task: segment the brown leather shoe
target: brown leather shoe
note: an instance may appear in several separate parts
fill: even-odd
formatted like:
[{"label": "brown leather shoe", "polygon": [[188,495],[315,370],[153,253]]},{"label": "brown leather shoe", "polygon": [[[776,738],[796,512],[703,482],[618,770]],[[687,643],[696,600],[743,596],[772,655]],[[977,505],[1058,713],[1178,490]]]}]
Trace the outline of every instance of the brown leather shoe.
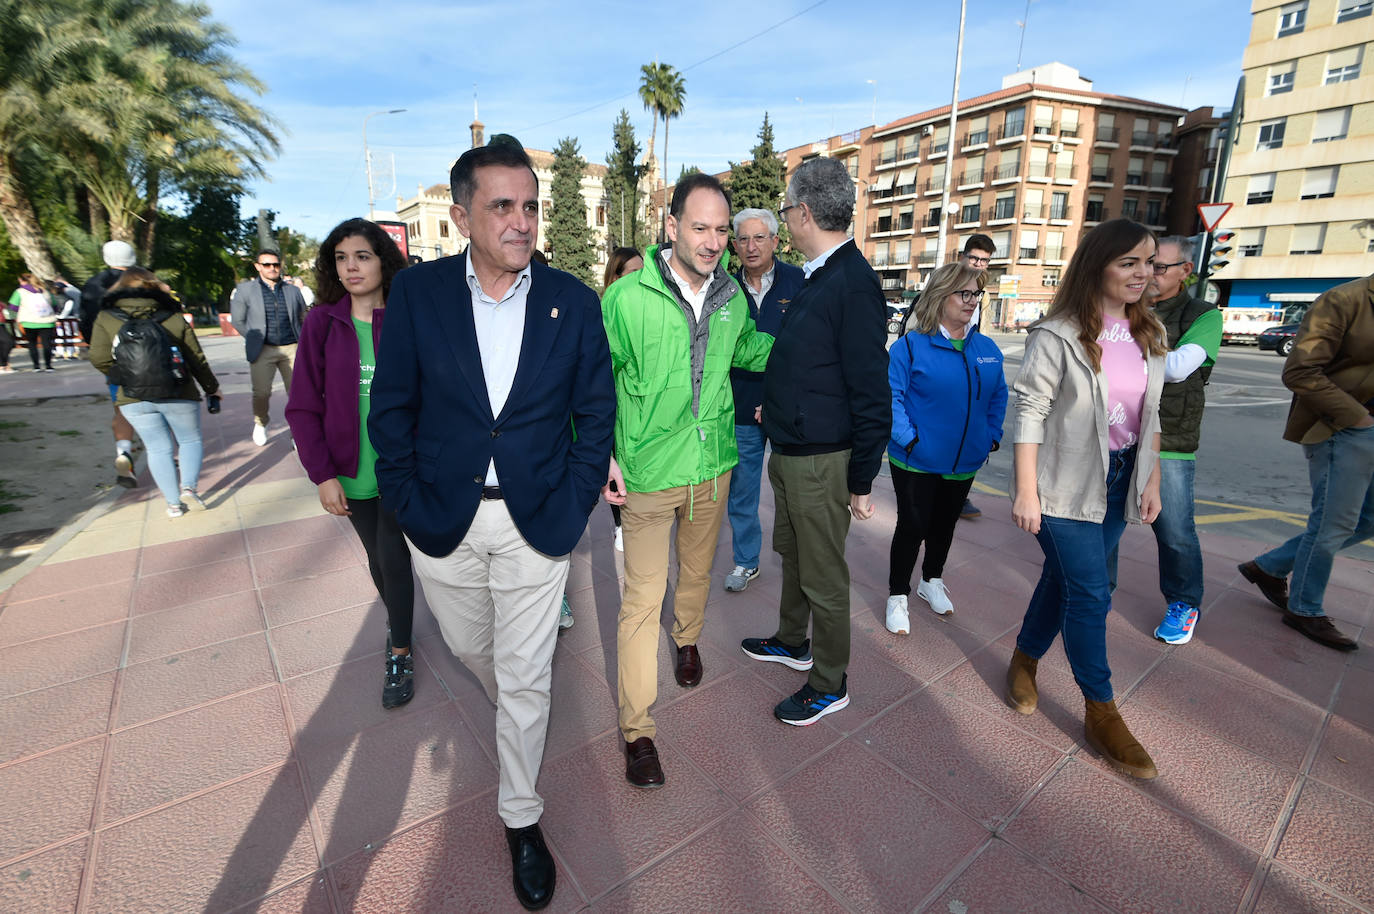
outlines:
[{"label": "brown leather shoe", "polygon": [[626,758],[626,779],[632,785],[639,788],[657,788],[664,785],[665,778],[656,749],[650,737],[642,737],[625,744]]},{"label": "brown leather shoe", "polygon": [[695,645],[686,645],[678,648],[675,669],[675,677],[679,685],[685,688],[689,688],[698,685],[702,678],[703,668],[700,656]]},{"label": "brown leather shoe", "polygon": [[1284,623],[1315,642],[1334,649],[1344,651],[1353,651],[1358,649],[1358,644],[1335,627],[1327,615],[1309,616],[1301,615],[1285,610],[1283,617]]},{"label": "brown leather shoe", "polygon": [[1114,701],[1100,702],[1085,700],[1085,736],[1089,745],[1101,755],[1114,770],[1141,779],[1155,779],[1159,774],[1152,759],[1130,732],[1117,709]]},{"label": "brown leather shoe", "polygon": [[1038,704],[1038,691],[1035,680],[1039,660],[1030,657],[1018,649],[1014,650],[1007,676],[1007,701],[1012,708],[1022,714],[1033,714]]},{"label": "brown leather shoe", "polygon": [[1239,565],[1238,570],[1247,580],[1256,585],[1264,596],[1274,605],[1285,612],[1288,610],[1288,583],[1286,579],[1271,575],[1264,571],[1252,560]]}]

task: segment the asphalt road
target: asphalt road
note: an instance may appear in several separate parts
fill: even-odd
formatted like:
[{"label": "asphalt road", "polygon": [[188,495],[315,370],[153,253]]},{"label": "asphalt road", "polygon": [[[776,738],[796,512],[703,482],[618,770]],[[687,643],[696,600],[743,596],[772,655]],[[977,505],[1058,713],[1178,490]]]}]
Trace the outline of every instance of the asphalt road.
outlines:
[{"label": "asphalt road", "polygon": [[[1291,537],[1304,528],[1310,503],[1311,488],[1301,447],[1281,439],[1290,397],[1280,378],[1284,360],[1272,352],[1261,352],[1250,346],[1223,346],[1210,379],[1195,481],[1196,513],[1201,529],[1275,543]],[[978,484],[1005,492],[1010,486],[1011,448],[994,453],[988,466],[977,478]],[[1025,342],[1023,334],[993,334],[1006,358],[1008,384],[1015,379]],[[1368,541],[1344,553],[1354,558],[1374,562],[1374,544]]]}]

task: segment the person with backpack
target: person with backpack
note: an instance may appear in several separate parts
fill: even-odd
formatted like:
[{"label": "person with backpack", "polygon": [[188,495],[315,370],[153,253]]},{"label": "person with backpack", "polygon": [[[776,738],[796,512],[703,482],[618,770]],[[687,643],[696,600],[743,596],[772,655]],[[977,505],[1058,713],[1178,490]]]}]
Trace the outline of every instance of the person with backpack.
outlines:
[{"label": "person with backpack", "polygon": [[[206,507],[196,491],[203,452],[201,437],[197,384],[207,393],[209,412],[219,412],[219,385],[178,302],[171,297],[169,288],[148,270],[130,266],[107,293],[93,327],[89,359],[94,368],[119,383],[117,405],[145,443],[151,475],[166,500],[168,517],[180,517],[187,511],[183,499],[200,508]],[[173,457],[173,438],[179,448],[180,487]]]}]

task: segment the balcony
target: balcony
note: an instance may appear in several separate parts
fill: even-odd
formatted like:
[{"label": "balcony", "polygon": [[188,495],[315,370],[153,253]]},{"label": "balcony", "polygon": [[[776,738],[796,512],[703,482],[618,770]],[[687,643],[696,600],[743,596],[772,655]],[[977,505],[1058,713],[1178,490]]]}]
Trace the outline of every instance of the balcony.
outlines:
[{"label": "balcony", "polygon": [[936,263],[936,254],[932,251],[923,251],[918,257],[917,263],[919,267],[933,267]]},{"label": "balcony", "polygon": [[1130,146],[1149,149],[1153,147],[1154,134],[1147,131],[1133,131],[1131,137]]},{"label": "balcony", "polygon": [[903,290],[903,280],[900,278],[885,278],[881,280],[881,287],[887,291]]},{"label": "balcony", "polygon": [[1109,210],[1101,203],[1091,202],[1087,204],[1084,218],[1086,223],[1095,223],[1105,221],[1109,218]]},{"label": "balcony", "polygon": [[1018,123],[1014,122],[1009,124],[1005,124],[998,130],[997,137],[998,141],[1015,139],[1024,137],[1026,132],[1024,121]]},{"label": "balcony", "polygon": [[872,264],[875,269],[883,269],[889,267],[889,259],[886,253],[875,254],[872,261]]},{"label": "balcony", "polygon": [[958,215],[956,226],[974,226],[980,224],[981,220],[980,216],[981,212],[980,206],[973,206],[969,207],[964,207]]},{"label": "balcony", "polygon": [[966,171],[957,178],[956,185],[960,187],[965,187],[975,185],[981,185],[985,179],[985,169],[978,169]]},{"label": "balcony", "polygon": [[930,211],[922,222],[923,227],[938,227],[941,221],[942,215],[938,209],[934,209]]},{"label": "balcony", "polygon": [[994,180],[1002,180],[1017,177],[1020,171],[1020,161],[999,163],[994,172]]},{"label": "balcony", "polygon": [[926,147],[925,155],[928,157],[946,154],[949,145],[947,140],[938,142],[932,140]]},{"label": "balcony", "polygon": [[1023,208],[1021,217],[1023,221],[1032,222],[1043,222],[1048,218],[1049,210],[1049,206],[1043,205],[1038,207],[1032,207],[1028,206]]},{"label": "balcony", "polygon": [[1128,172],[1126,175],[1125,184],[1128,186],[1143,186],[1145,183],[1145,177],[1144,173],[1134,172]]},{"label": "balcony", "polygon": [[927,179],[922,186],[925,193],[929,193],[933,191],[939,191],[943,189],[945,179],[944,175],[934,175]]},{"label": "balcony", "polygon": [[1106,184],[1110,185],[1113,181],[1114,171],[1112,168],[1100,168],[1094,167],[1090,174],[1090,183],[1102,184]]},{"label": "balcony", "polygon": [[1069,181],[1073,180],[1073,167],[1070,163],[1069,165],[1055,165],[1052,172],[1053,176],[1056,181]]},{"label": "balcony", "polygon": [[872,168],[876,169],[897,163],[897,157],[895,151],[891,153],[878,153],[873,156],[872,161]]},{"label": "balcony", "polygon": [[1080,129],[1077,122],[1070,124],[1066,124],[1061,121],[1058,132],[1061,138],[1068,139],[1078,139]]},{"label": "balcony", "polygon": [[1062,261],[1064,256],[1064,246],[1046,246],[1044,249],[1044,261]]},{"label": "balcony", "polygon": [[991,221],[1006,220],[1014,220],[1016,216],[1015,200],[1011,198],[1001,199],[996,201],[994,211],[991,217]]},{"label": "balcony", "polygon": [[1028,177],[1033,178],[1042,178],[1047,179],[1051,177],[1052,173],[1052,167],[1046,162],[1040,162],[1032,161],[1028,167]]},{"label": "balcony", "polygon": [[989,134],[987,129],[983,129],[978,131],[966,132],[961,139],[960,146],[964,149],[975,146],[987,145],[989,138]]},{"label": "balcony", "polygon": [[1112,126],[1099,125],[1096,130],[1095,141],[1098,144],[1118,144],[1119,138],[1120,128]]},{"label": "balcony", "polygon": [[1038,247],[1020,247],[1018,251],[1017,259],[1023,261],[1039,259]]},{"label": "balcony", "polygon": [[1067,201],[1061,203],[1051,204],[1049,208],[1049,219],[1054,220],[1069,220]]}]

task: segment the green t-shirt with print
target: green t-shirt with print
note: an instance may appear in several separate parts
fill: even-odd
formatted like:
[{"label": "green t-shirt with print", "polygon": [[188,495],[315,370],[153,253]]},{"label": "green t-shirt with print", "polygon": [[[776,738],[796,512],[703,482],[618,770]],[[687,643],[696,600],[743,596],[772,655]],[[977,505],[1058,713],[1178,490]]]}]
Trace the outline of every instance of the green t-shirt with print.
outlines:
[{"label": "green t-shirt with print", "polygon": [[375,370],[376,361],[371,323],[355,318],[351,319],[358,339],[360,358],[359,410],[360,418],[360,441],[358,471],[355,477],[340,476],[339,481],[346,497],[359,500],[375,498],[379,496],[375,467],[378,455],[370,442],[367,432],[367,424],[370,411],[370,390]]}]

